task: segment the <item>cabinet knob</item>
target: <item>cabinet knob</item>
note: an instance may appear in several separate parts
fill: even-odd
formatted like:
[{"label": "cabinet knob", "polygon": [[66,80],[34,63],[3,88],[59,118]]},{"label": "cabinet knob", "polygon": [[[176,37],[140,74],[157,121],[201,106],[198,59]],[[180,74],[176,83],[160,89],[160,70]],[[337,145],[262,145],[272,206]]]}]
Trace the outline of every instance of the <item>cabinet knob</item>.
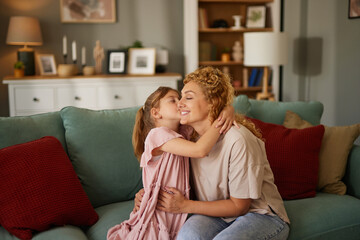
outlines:
[{"label": "cabinet knob", "polygon": [[78,101],[82,99],[81,98],[77,96],[76,95],[74,99]]},{"label": "cabinet knob", "polygon": [[38,98],[34,97],[33,100],[35,102],[39,102],[40,100]]},{"label": "cabinet knob", "polygon": [[115,95],[114,98],[117,99],[121,99],[121,96],[117,95]]}]

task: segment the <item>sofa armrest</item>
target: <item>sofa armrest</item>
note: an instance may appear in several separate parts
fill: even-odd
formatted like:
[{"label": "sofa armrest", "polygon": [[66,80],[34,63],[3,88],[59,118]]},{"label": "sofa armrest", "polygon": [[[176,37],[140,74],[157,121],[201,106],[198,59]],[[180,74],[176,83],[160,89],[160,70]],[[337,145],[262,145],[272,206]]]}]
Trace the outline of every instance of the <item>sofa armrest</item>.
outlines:
[{"label": "sofa armrest", "polygon": [[348,159],[347,167],[345,176],[344,177],[344,182],[347,186],[347,194],[354,196],[360,199],[360,146],[356,145],[354,145],[349,154]]}]

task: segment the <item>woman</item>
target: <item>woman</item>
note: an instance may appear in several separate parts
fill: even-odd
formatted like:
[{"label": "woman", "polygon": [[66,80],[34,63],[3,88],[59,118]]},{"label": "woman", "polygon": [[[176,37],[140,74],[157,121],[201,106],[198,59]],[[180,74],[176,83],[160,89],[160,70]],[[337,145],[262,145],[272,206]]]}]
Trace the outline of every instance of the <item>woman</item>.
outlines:
[{"label": "woman", "polygon": [[[167,188],[168,192],[162,192],[159,196],[158,209],[166,212],[179,213],[190,213],[194,214],[185,222],[179,233],[178,239],[286,239],[289,232],[289,221],[280,195],[274,183],[273,175],[266,156],[265,145],[260,134],[252,123],[241,116],[237,116],[237,121],[242,125],[240,128],[232,127],[225,135],[221,137],[206,157],[198,159],[191,158],[191,172],[195,194],[198,201],[186,199],[176,188]],[[233,92],[229,77],[218,70],[210,67],[204,67],[186,76],[179,106],[181,113],[181,124],[191,125],[200,136],[209,128],[221,110],[232,102]]]}]

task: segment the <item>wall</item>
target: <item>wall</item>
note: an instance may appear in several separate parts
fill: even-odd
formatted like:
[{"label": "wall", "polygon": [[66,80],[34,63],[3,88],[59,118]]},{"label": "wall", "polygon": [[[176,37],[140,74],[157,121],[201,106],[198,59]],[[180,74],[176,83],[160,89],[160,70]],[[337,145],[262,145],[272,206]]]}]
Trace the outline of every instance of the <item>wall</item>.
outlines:
[{"label": "wall", "polygon": [[348,19],[348,0],[285,0],[284,31],[288,33],[290,37],[289,51],[290,61],[284,68],[284,74],[283,81],[284,85],[283,92],[283,101],[312,100],[316,100],[324,103],[324,113],[322,119],[323,124],[331,126],[339,126],[360,123],[360,63],[359,59],[360,53],[360,18],[354,19]]},{"label": "wall", "polygon": [[[79,66],[81,57],[80,52],[81,47],[85,46],[87,50],[87,61],[88,65],[94,65],[94,61],[92,57],[92,51],[95,45],[95,40],[100,40],[101,44],[105,50],[110,49],[116,49],[130,45],[136,40],[142,41],[145,47],[164,47],[169,49],[169,61],[168,72],[175,72],[183,74],[183,5],[182,1],[174,0],[116,0],[117,19],[116,23],[106,24],[87,24],[61,23],[60,18],[60,7],[59,0],[0,0],[0,79],[7,75],[13,75],[13,65],[16,60],[16,51],[21,46],[14,46],[6,45],[6,35],[10,16],[33,16],[38,17],[41,26],[43,38],[43,45],[38,47],[33,47],[36,53],[50,53],[54,54],[57,63],[63,63],[62,52],[62,39],[63,35],[67,35],[68,41],[68,53],[71,52],[70,45],[72,40],[76,40],[78,49],[77,53]],[[0,116],[9,116],[7,85],[0,84]],[[68,56],[68,62],[72,58]],[[106,59],[103,64],[105,68]]]}]

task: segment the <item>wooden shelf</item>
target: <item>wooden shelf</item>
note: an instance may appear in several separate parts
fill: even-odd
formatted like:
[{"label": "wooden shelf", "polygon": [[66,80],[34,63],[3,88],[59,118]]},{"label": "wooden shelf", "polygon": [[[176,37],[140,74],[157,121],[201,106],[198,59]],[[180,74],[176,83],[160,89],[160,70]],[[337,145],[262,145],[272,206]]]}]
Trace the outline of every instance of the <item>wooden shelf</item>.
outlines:
[{"label": "wooden shelf", "polygon": [[152,77],[172,77],[177,76],[181,79],[181,75],[177,73],[172,73],[166,72],[168,73],[158,73],[151,75],[130,74],[101,74],[91,75],[85,76],[81,74],[70,76],[65,76],[67,77],[56,75],[41,75],[43,76],[36,75],[30,76],[26,76],[18,78],[13,76],[6,76],[2,79],[4,80],[26,80],[37,79],[35,80],[44,79],[46,80],[51,79],[77,79],[82,79],[103,78],[124,78],[135,77],[133,78],[139,77],[143,78]]},{"label": "wooden shelf", "polygon": [[243,62],[242,61],[238,62],[234,61],[225,62],[221,61],[203,61],[199,62],[199,65],[204,66],[223,66],[238,65],[242,66],[243,64]]},{"label": "wooden shelf", "polygon": [[249,3],[253,4],[254,2],[254,4],[261,3],[271,3],[275,0],[199,0],[197,1],[206,3],[207,2],[212,3],[210,2],[217,3]]},{"label": "wooden shelf", "polygon": [[243,28],[239,29],[225,28],[207,28],[205,29],[199,29],[199,33],[236,33],[253,32],[272,32],[273,30],[273,28]]},{"label": "wooden shelf", "polygon": [[[198,9],[197,16],[199,20],[198,25],[192,33],[198,35],[198,66],[212,66],[220,69],[220,70],[228,72],[232,80],[243,83],[245,79],[249,79],[253,68],[244,66],[243,60],[234,62],[232,57],[231,61],[225,62],[221,61],[222,57],[221,56],[224,51],[230,49],[230,53],[232,53],[235,41],[239,41],[240,43],[242,54],[244,49],[244,34],[250,32],[274,32],[272,18],[266,18],[266,14],[270,12],[270,17],[271,15],[273,6],[267,4],[275,2],[273,0],[197,0],[198,4]],[[248,6],[263,6],[266,8],[265,23],[262,28],[246,28],[246,20],[248,12]],[[243,94],[256,99],[256,95],[262,91],[262,86],[257,86],[255,87],[246,87],[248,88],[239,87],[235,88],[235,95]],[[243,27],[237,29],[233,28],[234,22],[233,15],[240,15],[242,16],[240,25]],[[215,21],[220,19],[224,20],[227,23],[226,28],[212,28]]]},{"label": "wooden shelf", "polygon": [[[256,94],[262,91],[262,86],[257,86],[255,87],[249,87],[245,88],[241,87],[234,88],[235,91],[234,92],[235,96],[242,95],[246,95],[250,98],[256,98]],[[268,88],[268,89],[271,93],[272,88],[270,85]]]}]

